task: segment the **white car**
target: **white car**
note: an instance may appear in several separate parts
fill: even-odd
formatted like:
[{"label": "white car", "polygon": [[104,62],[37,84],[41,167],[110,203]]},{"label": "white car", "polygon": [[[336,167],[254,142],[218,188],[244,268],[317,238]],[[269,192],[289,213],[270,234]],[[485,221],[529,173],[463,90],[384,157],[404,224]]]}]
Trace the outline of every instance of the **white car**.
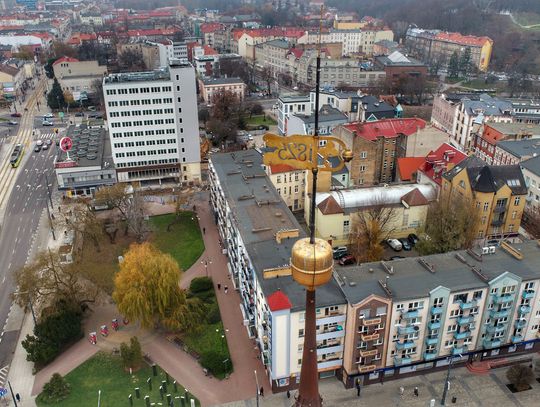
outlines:
[{"label": "white car", "polygon": [[42,126],[52,126],[55,124],[51,121],[47,120],[43,120],[42,122]]},{"label": "white car", "polygon": [[54,114],[50,113],[47,113],[42,116],[45,118],[54,118]]},{"label": "white car", "polygon": [[387,244],[395,251],[401,251],[403,248],[402,243],[397,239],[387,239]]}]

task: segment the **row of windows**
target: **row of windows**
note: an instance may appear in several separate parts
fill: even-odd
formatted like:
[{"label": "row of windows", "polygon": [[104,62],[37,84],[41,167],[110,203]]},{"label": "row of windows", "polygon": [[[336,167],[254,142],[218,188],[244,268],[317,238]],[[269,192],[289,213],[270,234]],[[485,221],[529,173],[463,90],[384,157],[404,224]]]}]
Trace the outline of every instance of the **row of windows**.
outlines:
[{"label": "row of windows", "polygon": [[131,147],[139,146],[152,145],[175,144],[176,143],[176,139],[161,139],[159,140],[148,140],[145,142],[146,141],[126,142],[114,143],[114,147],[116,148]]},{"label": "row of windows", "polygon": [[146,105],[155,104],[170,104],[173,102],[172,98],[167,98],[161,99],[151,99],[133,100],[109,101],[108,104],[109,107],[127,106],[131,105],[132,106]]},{"label": "row of windows", "polygon": [[132,167],[140,166],[153,165],[162,164],[173,163],[177,163],[179,159],[175,158],[174,158],[169,159],[152,160],[144,161],[133,162],[123,163],[118,163],[115,165],[119,168]]},{"label": "row of windows", "polygon": [[115,157],[118,158],[130,157],[141,156],[150,155],[165,154],[169,153],[170,154],[174,154],[178,153],[178,151],[175,147],[174,149],[167,149],[151,150],[145,151],[127,152],[115,153]]},{"label": "row of windows", "polygon": [[[132,121],[122,122],[112,122],[111,125],[112,128],[126,127],[139,126],[147,126],[167,124],[174,124],[174,118],[169,118],[167,119],[158,119],[152,120],[136,121],[130,122]],[[177,120],[181,123],[183,122],[182,117]]]},{"label": "row of windows", "polygon": [[168,92],[172,91],[172,87],[168,86],[161,87],[137,88],[131,88],[109,89],[106,90],[106,95],[113,95],[120,94],[118,95],[127,94],[150,93]]},{"label": "row of windows", "polygon": [[[144,131],[139,131],[119,133],[112,133],[112,138],[133,137],[133,136],[137,137],[145,135],[156,135],[171,134],[175,134],[176,130],[173,128],[168,129],[148,130]],[[181,128],[179,133],[183,133],[183,129]]]},{"label": "row of windows", "polygon": [[125,111],[117,112],[110,112],[110,117],[124,117],[135,116],[146,115],[167,114],[171,114],[175,111],[171,108],[167,108],[165,109],[149,109],[140,111],[140,110]]}]

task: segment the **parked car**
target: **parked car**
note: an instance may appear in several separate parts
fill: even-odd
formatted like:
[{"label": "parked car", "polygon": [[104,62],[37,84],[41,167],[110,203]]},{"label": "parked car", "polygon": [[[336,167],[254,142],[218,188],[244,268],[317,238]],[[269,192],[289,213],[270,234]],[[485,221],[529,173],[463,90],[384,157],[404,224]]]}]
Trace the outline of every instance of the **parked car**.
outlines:
[{"label": "parked car", "polygon": [[21,117],[22,115],[22,114],[18,112],[13,112],[15,113],[11,113],[11,117]]},{"label": "parked car", "polygon": [[16,125],[19,123],[16,121],[11,120],[7,123],[10,125]]},{"label": "parked car", "polygon": [[419,240],[418,236],[416,234],[412,233],[408,235],[408,241],[413,245],[415,245]]},{"label": "parked car", "polygon": [[387,244],[395,251],[400,251],[404,248],[403,247],[401,243],[398,239],[387,239]]},{"label": "parked car", "polygon": [[403,259],[406,257],[397,255],[395,256],[390,257],[390,260],[394,260]]},{"label": "parked car", "polygon": [[43,115],[43,118],[47,119],[48,118],[54,118],[54,114],[52,113],[47,113]]},{"label": "parked car", "polygon": [[43,145],[43,141],[41,140],[37,140],[36,143],[36,145],[41,146]]},{"label": "parked car", "polygon": [[50,139],[46,139],[45,142],[45,144],[49,146],[52,145],[52,140]]},{"label": "parked car", "polygon": [[42,149],[43,150],[48,150],[49,146],[47,144],[43,144]]},{"label": "parked car", "polygon": [[355,257],[352,255],[346,255],[339,260],[339,265],[343,266],[353,264],[356,262]]},{"label": "parked car", "polygon": [[41,145],[36,144],[36,146],[34,148],[34,152],[39,153],[41,150]]},{"label": "parked car", "polygon": [[347,247],[343,246],[341,246],[333,249],[333,258],[337,260],[338,259],[339,259],[348,253],[348,251]]},{"label": "parked car", "polygon": [[399,241],[402,244],[403,250],[408,251],[409,251],[412,249],[412,245],[407,238],[400,238]]},{"label": "parked car", "polygon": [[43,120],[42,122],[42,126],[52,126],[55,124],[51,121],[47,120]]}]

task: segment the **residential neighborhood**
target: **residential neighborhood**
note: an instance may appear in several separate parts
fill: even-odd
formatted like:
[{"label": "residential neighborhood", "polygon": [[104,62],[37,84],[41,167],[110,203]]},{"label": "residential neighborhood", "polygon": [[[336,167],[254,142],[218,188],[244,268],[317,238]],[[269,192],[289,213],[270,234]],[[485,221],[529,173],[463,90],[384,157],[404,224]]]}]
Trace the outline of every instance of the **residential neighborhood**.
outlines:
[{"label": "residential neighborhood", "polygon": [[0,327],[0,404],[7,406],[222,406],[227,407],[272,406],[537,406],[540,389],[540,5],[533,2],[442,0],[366,0],[358,3],[341,0],[163,0],[155,1],[3,0],[0,6]]}]

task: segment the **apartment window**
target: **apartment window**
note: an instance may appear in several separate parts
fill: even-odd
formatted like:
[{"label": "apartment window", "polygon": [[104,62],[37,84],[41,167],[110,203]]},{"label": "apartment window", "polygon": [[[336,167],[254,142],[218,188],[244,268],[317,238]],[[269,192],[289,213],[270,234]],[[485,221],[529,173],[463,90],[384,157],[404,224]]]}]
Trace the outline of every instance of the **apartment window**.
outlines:
[{"label": "apartment window", "polygon": [[277,176],[276,178],[276,182],[279,183],[281,183],[281,176]]},{"label": "apartment window", "polygon": [[512,293],[515,292],[516,286],[514,285],[510,286],[504,286],[502,289],[502,294]]},{"label": "apartment window", "polygon": [[518,206],[520,203],[521,197],[517,196],[516,198],[515,196],[514,202],[514,206]]},{"label": "apartment window", "polygon": [[455,309],[450,312],[450,318],[457,317],[463,315],[463,310],[459,309]]},{"label": "apartment window", "polygon": [[349,232],[350,225],[350,221],[348,220],[344,220],[343,223],[343,234],[348,234]]},{"label": "apartment window", "polygon": [[534,288],[534,282],[528,282],[527,284],[526,282],[524,289],[526,290],[530,290]]},{"label": "apartment window", "polygon": [[367,151],[362,151],[360,154],[360,158],[364,159],[367,158]]},{"label": "apartment window", "polygon": [[489,208],[489,202],[485,202],[484,205],[484,212],[487,212]]},{"label": "apartment window", "polygon": [[473,300],[480,300],[482,297],[482,291],[480,290],[473,292]]},{"label": "apartment window", "polygon": [[449,333],[454,332],[458,331],[457,330],[458,325],[456,324],[452,324],[454,325],[449,325],[447,328],[447,332]]},{"label": "apartment window", "polygon": [[298,334],[299,337],[304,337],[304,329],[299,329]]},{"label": "apartment window", "polygon": [[404,305],[402,302],[401,304],[397,304],[396,306],[396,310],[402,310],[404,309]]},{"label": "apartment window", "polygon": [[360,172],[364,172],[366,170],[366,166],[362,166],[364,165],[360,166]]},{"label": "apartment window", "polygon": [[439,298],[435,298],[433,304],[436,307],[442,307],[444,299],[443,297],[437,297]]}]

